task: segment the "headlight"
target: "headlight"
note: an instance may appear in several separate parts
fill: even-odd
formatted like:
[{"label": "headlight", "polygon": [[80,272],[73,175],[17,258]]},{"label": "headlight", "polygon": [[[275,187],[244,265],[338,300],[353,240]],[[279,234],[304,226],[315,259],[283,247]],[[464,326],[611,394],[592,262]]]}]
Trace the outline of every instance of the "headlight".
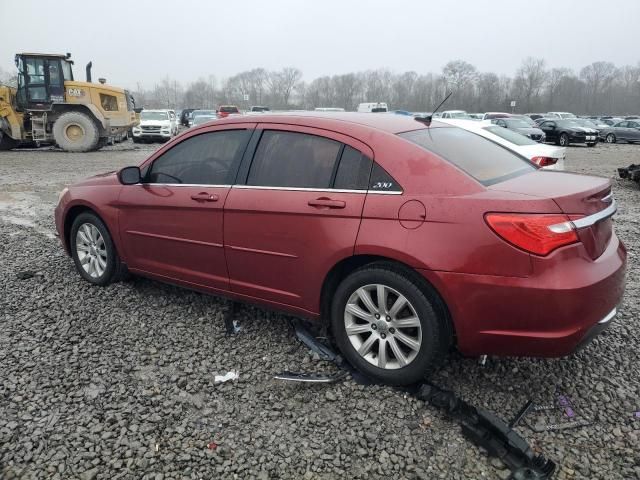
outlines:
[{"label": "headlight", "polygon": [[68,192],[68,188],[66,186],[59,194],[58,198],[58,202],[59,204],[65,194]]},{"label": "headlight", "polygon": [[138,127],[133,127],[132,131],[135,132],[139,132],[142,130]]}]

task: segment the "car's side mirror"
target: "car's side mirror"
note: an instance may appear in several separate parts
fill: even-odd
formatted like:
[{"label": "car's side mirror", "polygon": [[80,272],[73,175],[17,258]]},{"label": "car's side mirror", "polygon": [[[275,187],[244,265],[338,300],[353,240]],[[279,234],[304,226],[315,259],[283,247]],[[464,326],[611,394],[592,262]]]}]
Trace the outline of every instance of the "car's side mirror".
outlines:
[{"label": "car's side mirror", "polygon": [[140,168],[137,166],[131,166],[121,169],[118,173],[118,178],[120,182],[124,185],[132,185],[136,184],[141,183],[142,179]]}]

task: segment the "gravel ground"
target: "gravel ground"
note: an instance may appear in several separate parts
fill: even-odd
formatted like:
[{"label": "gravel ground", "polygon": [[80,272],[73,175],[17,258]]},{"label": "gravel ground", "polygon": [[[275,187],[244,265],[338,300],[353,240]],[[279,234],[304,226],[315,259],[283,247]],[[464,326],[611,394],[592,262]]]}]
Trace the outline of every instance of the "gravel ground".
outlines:
[{"label": "gravel ground", "polygon": [[[129,142],[88,154],[68,154],[51,149],[0,153],[0,478],[104,479],[233,478],[369,478],[506,478],[509,472],[464,440],[459,430],[438,411],[389,387],[359,385],[350,380],[329,386],[289,384],[271,379],[281,370],[332,371],[334,366],[318,360],[296,341],[286,317],[246,305],[239,310],[240,334],[225,338],[222,315],[229,306],[222,300],[137,278],[105,288],[93,287],[81,280],[53,234],[52,211],[61,187],[92,174],[141,162],[157,145],[135,146]],[[640,191],[636,184],[615,179],[617,167],[640,162],[640,147],[631,145],[601,145],[596,148],[569,148],[567,169],[614,178],[614,191],[620,207],[615,228],[629,249],[628,289],[616,323],[583,351],[564,360],[490,359],[484,366],[454,354],[433,381],[459,393],[467,400],[509,419],[528,398],[545,405],[561,394],[570,397],[578,418],[591,418],[592,425],[570,430],[536,433],[524,425],[518,429],[534,446],[559,464],[557,478],[640,479],[640,419],[633,414],[640,410],[640,358],[639,315]],[[215,385],[214,376],[237,370],[240,379]],[[20,281],[15,274],[28,269],[37,272],[36,277]]]}]

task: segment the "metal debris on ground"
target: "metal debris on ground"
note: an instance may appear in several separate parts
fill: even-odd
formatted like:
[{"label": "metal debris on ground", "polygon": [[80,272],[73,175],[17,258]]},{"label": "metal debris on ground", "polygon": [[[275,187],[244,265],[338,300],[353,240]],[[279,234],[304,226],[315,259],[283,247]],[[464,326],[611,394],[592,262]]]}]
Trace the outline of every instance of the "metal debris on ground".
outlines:
[{"label": "metal debris on ground", "polygon": [[227,337],[228,336],[236,334],[240,332],[241,328],[237,319],[235,319],[239,306],[238,302],[231,301],[229,307],[223,315],[226,333]]},{"label": "metal debris on ground", "polygon": [[[513,427],[521,423],[538,433],[547,431],[571,429],[586,426],[592,423],[588,418],[584,417],[578,416],[570,399],[566,395],[558,394],[555,403],[540,405],[536,404],[530,400],[527,401],[518,413],[510,425]],[[537,414],[534,419],[529,419],[528,416],[532,412]]]},{"label": "metal debris on ground", "polygon": [[225,382],[238,379],[240,374],[236,371],[230,371],[223,375],[215,375],[214,380],[214,384],[224,383]]},{"label": "metal debris on ground", "polygon": [[39,272],[29,271],[22,271],[16,273],[16,278],[20,280],[24,280],[36,277],[44,277],[43,273]]},{"label": "metal debris on ground", "polygon": [[[528,403],[509,424],[487,410],[469,404],[451,392],[429,383],[423,383],[404,389],[409,393],[433,406],[445,411],[453,419],[459,422],[464,436],[469,440],[486,451],[488,455],[499,459],[512,471],[507,480],[542,480],[551,478],[556,468],[556,463],[540,454],[536,454],[529,445],[512,427],[521,420],[532,406],[532,402]],[[297,338],[322,358],[334,362],[340,369],[353,375],[355,371],[345,360],[332,349],[318,340],[315,336],[299,322],[294,323]],[[318,378],[329,379],[332,375],[323,375],[286,372],[274,376],[277,379],[313,383],[334,383],[330,381],[313,380]],[[567,406],[569,401],[564,396]]]},{"label": "metal debris on ground", "polygon": [[632,164],[628,167],[624,168],[618,168],[618,172],[620,177],[624,179],[628,179],[636,182],[640,184],[640,165]]}]

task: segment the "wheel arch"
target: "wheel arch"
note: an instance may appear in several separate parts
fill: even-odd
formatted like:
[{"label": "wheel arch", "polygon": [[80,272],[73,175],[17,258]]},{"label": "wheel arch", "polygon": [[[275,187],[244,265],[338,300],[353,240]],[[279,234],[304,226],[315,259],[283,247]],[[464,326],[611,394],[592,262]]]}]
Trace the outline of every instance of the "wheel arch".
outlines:
[{"label": "wheel arch", "polygon": [[320,321],[326,325],[330,325],[330,317],[331,301],[335,292],[342,280],[354,271],[367,265],[376,264],[386,265],[401,271],[409,277],[433,303],[436,312],[448,326],[454,342],[456,342],[456,331],[450,311],[443,297],[433,284],[408,264],[390,257],[370,254],[359,254],[344,258],[335,264],[326,275],[322,284],[320,299]]},{"label": "wheel arch", "polygon": [[105,119],[93,105],[77,104],[54,104],[49,118],[51,125],[62,115],[69,112],[77,112],[85,114],[93,121],[99,132],[99,136],[102,137],[108,135],[110,129]]},{"label": "wheel arch", "polygon": [[63,218],[63,244],[66,250],[71,254],[71,245],[70,240],[71,234],[71,230],[73,223],[78,216],[83,213],[91,213],[100,219],[107,229],[117,252],[122,251],[119,247],[119,240],[118,236],[114,234],[114,231],[109,224],[105,216],[101,214],[99,210],[95,206],[85,203],[78,203],[69,207],[66,211]]}]

